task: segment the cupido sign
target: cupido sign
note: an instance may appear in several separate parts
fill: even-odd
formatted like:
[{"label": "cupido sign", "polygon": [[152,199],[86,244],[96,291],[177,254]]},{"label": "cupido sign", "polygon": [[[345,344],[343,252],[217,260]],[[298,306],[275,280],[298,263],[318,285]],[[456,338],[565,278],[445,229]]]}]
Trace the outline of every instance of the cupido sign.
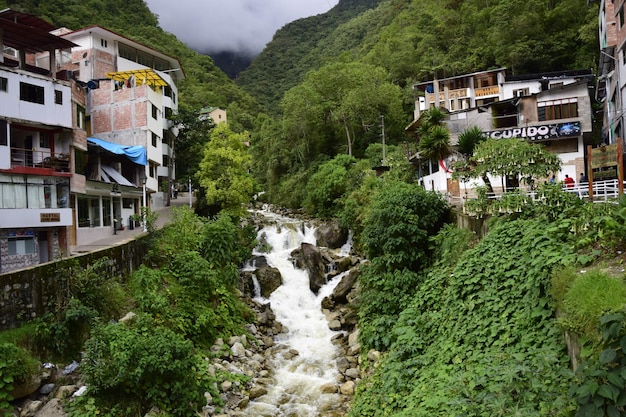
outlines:
[{"label": "cupido sign", "polygon": [[483,132],[487,137],[495,139],[518,138],[522,138],[531,141],[539,141],[552,140],[576,136],[580,135],[581,131],[580,122],[569,122],[565,123],[557,123],[541,125],[520,127]]}]

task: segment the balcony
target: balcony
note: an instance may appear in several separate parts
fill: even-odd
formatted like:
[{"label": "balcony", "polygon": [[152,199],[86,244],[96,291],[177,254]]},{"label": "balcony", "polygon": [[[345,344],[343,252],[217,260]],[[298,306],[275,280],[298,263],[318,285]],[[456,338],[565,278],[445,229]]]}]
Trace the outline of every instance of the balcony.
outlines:
[{"label": "balcony", "polygon": [[11,147],[11,167],[14,172],[28,173],[42,175],[53,175],[59,173],[70,173],[70,155],[62,153],[53,153],[48,150],[35,150],[23,148],[19,148]]}]

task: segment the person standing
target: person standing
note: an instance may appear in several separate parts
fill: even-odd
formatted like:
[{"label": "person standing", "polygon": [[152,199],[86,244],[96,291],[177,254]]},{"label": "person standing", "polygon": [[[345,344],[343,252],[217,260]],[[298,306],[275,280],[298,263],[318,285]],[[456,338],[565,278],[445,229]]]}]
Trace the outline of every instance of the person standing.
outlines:
[{"label": "person standing", "polygon": [[579,181],[579,185],[582,184],[587,183],[588,181],[588,179],[584,172],[580,174]]},{"label": "person standing", "polygon": [[575,182],[573,178],[569,177],[570,176],[566,174],[565,176],[564,183],[567,188],[570,189],[574,188],[574,186]]}]

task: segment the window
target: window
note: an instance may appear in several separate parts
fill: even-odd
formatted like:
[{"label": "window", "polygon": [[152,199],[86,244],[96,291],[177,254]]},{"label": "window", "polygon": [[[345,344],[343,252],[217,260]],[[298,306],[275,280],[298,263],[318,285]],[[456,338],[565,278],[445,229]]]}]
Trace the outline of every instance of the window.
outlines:
[{"label": "window", "polygon": [[545,121],[578,117],[577,98],[572,98],[570,99],[557,100],[541,102],[538,103],[538,117],[539,121]]},{"label": "window", "polygon": [[133,207],[134,200],[130,198],[123,198],[122,201],[123,208],[128,209],[132,209]]},{"label": "window", "polygon": [[108,47],[108,41],[105,39],[100,39],[101,41],[101,47],[106,48]]},{"label": "window", "polygon": [[40,104],[44,104],[44,88],[40,86],[33,85],[28,83],[20,82],[20,100]]},{"label": "window", "polygon": [[0,91],[5,92],[9,91],[8,90],[8,79],[4,77],[0,77]]},{"label": "window", "polygon": [[86,116],[85,112],[85,108],[80,105],[77,104],[76,109],[76,117],[77,117],[76,121],[77,127],[84,130],[85,128],[85,116]]},{"label": "window", "polygon": [[86,152],[84,151],[79,149],[75,149],[74,152],[74,172],[77,174],[85,175],[86,173],[86,163],[87,159]]},{"label": "window", "polygon": [[34,236],[23,236],[18,237],[8,237],[8,255],[20,255],[35,254],[35,240]]},{"label": "window", "polygon": [[55,100],[55,104],[59,104],[59,105],[63,104],[63,96],[62,91],[58,90],[55,90],[54,94]]},{"label": "window", "polygon": [[89,212],[89,199],[84,197],[78,196],[77,201],[78,227],[90,227]]},{"label": "window", "polygon": [[0,118],[0,146],[7,146],[8,144],[7,122],[6,120],[1,120]]},{"label": "window", "polygon": [[624,25],[625,22],[624,17],[624,6],[622,5],[619,10],[618,14],[619,18],[619,28],[621,29]]},{"label": "window", "polygon": [[158,140],[158,136],[154,133],[152,133],[152,146],[157,147]]},{"label": "window", "polygon": [[46,132],[42,132],[40,133],[39,142],[39,147],[42,148],[50,148],[50,135],[45,133]]},{"label": "window", "polygon": [[153,119],[157,119],[158,117],[158,111],[157,107],[153,104],[151,104],[151,114]]}]

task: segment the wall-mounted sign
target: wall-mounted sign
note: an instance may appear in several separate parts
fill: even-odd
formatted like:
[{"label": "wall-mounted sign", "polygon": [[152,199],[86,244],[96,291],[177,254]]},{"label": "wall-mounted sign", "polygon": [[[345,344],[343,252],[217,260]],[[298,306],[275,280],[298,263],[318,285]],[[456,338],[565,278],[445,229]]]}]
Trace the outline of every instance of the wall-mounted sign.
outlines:
[{"label": "wall-mounted sign", "polygon": [[580,122],[570,122],[566,123],[558,123],[542,125],[510,128],[506,129],[483,132],[487,137],[495,139],[512,138],[522,138],[531,141],[535,141],[552,140],[576,136],[581,134]]},{"label": "wall-mounted sign", "polygon": [[594,169],[612,167],[618,166],[617,144],[613,144],[611,145],[607,145],[592,149],[591,168]]},{"label": "wall-mounted sign", "polygon": [[60,213],[40,213],[40,222],[44,223],[55,222],[59,222],[61,221],[61,217]]}]

